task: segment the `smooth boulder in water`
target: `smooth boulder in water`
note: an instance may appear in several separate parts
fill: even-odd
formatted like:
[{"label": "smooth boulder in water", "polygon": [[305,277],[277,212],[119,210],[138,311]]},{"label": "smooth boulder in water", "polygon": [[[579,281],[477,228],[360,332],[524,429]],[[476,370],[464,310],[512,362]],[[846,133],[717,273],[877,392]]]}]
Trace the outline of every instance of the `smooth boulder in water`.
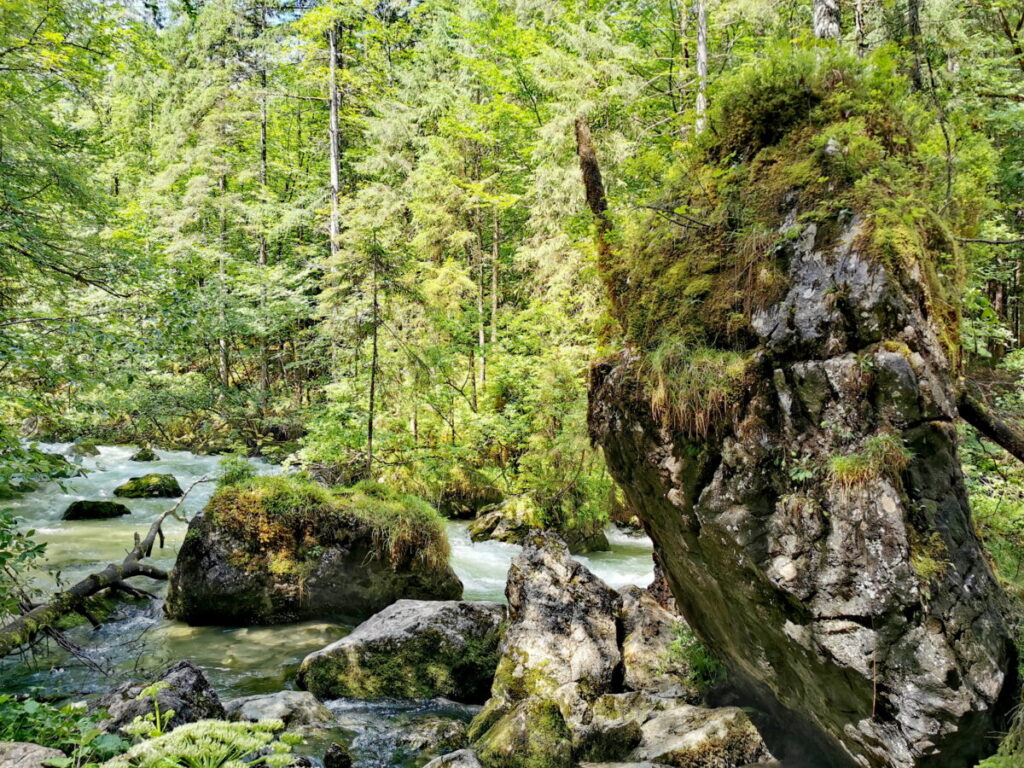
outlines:
[{"label": "smooth boulder in water", "polygon": [[69,505],[62,515],[62,519],[67,521],[109,519],[130,514],[130,509],[126,506],[117,502],[85,500],[78,500]]},{"label": "smooth boulder in water", "polygon": [[299,670],[298,683],[321,699],[345,697],[362,699],[443,697],[466,703],[482,703],[487,697],[498,661],[498,646],[505,609],[501,604],[487,602],[400,600],[358,626],[351,634],[305,658]]},{"label": "smooth boulder in water", "polygon": [[168,616],[196,625],[278,624],[310,619],[365,619],[400,599],[456,600],[462,597],[462,584],[448,562],[449,546],[441,517],[427,503],[374,487],[331,491],[302,476],[255,477],[217,490],[203,512],[192,518],[171,573],[165,609]]},{"label": "smooth boulder in water", "polygon": [[113,491],[115,496],[129,498],[169,498],[180,497],[183,492],[176,478],[172,474],[150,473],[143,476],[131,478]]},{"label": "smooth boulder in water", "polygon": [[66,455],[76,457],[94,457],[99,456],[100,452],[95,442],[91,441],[81,441],[71,444],[66,450]]},{"label": "smooth boulder in water", "polygon": [[289,727],[300,725],[322,725],[333,721],[332,713],[310,693],[303,691],[284,690],[275,693],[246,696],[224,702],[224,709],[229,720],[256,722],[264,720],[279,720]]}]

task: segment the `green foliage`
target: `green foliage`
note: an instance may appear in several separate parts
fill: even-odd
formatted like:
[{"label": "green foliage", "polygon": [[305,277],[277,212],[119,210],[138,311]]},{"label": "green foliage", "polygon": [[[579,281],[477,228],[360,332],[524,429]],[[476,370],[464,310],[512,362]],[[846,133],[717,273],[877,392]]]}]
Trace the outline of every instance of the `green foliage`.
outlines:
[{"label": "green foliage", "polygon": [[134,720],[126,729],[129,734],[144,739],[152,739],[163,735],[167,732],[166,726],[173,718],[175,714],[174,710],[166,710],[161,712],[158,693],[170,687],[166,681],[158,681],[146,687],[136,696],[136,700],[142,701],[148,698],[152,700],[153,710],[142,716],[137,716]]},{"label": "green foliage", "polygon": [[255,476],[255,466],[243,456],[232,455],[224,458],[220,461],[217,482],[217,486],[221,487],[239,484],[250,479]]},{"label": "green foliage", "polygon": [[69,705],[59,707],[32,699],[19,700],[9,695],[0,695],[0,741],[20,741],[40,744],[61,750],[67,756],[66,763],[54,764],[54,768],[76,768],[97,763],[114,757],[129,747],[129,743],[115,734],[107,734],[96,726],[103,717],[103,713],[87,713],[84,709]]},{"label": "green foliage", "polygon": [[687,670],[687,682],[699,691],[705,691],[719,681],[725,673],[724,667],[699,640],[685,622],[679,622],[674,626],[675,636],[668,647],[668,661]]},{"label": "green foliage", "polygon": [[45,544],[34,541],[35,532],[31,530],[19,530],[18,520],[10,509],[0,509],[0,624],[8,617],[19,613],[24,594],[20,576],[37,560],[41,559],[45,554]]},{"label": "green foliage", "polygon": [[204,720],[179,726],[169,733],[140,742],[106,764],[105,768],[230,768],[241,765],[268,768],[285,768],[292,763],[291,747],[296,739],[283,735],[278,739],[274,736],[285,727],[280,720],[267,720],[254,723]]}]

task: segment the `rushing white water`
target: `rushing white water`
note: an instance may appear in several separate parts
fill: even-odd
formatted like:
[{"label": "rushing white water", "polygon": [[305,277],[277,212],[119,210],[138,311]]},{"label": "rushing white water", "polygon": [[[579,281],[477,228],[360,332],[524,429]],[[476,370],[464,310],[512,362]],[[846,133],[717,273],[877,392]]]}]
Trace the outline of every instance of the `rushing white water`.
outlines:
[{"label": "rushing white water", "polygon": [[[49,695],[73,696],[107,690],[123,679],[144,679],[164,665],[186,657],[200,665],[223,698],[291,688],[296,668],[305,655],[347,634],[352,628],[329,622],[311,622],[275,627],[192,627],[164,618],[158,603],[142,606],[125,604],[98,631],[82,625],[68,634],[111,672],[107,678],[56,649],[39,654],[39,658],[0,662],[0,689],[7,691],[41,691]],[[172,473],[184,490],[202,477],[215,477],[220,458],[158,449],[158,462],[130,462],[134,447],[101,447],[99,456],[79,460],[88,475],[46,485],[7,503],[47,547],[47,569],[35,580],[42,589],[51,589],[55,583],[72,584],[102,564],[121,561],[136,532],[143,535],[155,518],[177,501],[173,499],[116,499],[131,509],[130,515],[108,520],[68,522],[60,519],[66,507],[76,500],[112,500],[114,488],[133,477],[153,472]],[[402,702],[334,702],[331,706],[339,717],[339,730],[355,738],[359,767],[400,765],[395,755],[393,722],[438,710],[438,704]],[[446,525],[452,549],[452,565],[463,582],[465,600],[503,600],[507,568],[520,547],[495,541],[472,543],[466,523],[451,521]],[[616,589],[631,583],[644,587],[653,579],[650,540],[610,529],[611,551],[578,557],[592,571]],[[185,532],[185,522],[167,520],[165,549],[155,551],[151,562],[169,570]],[[213,490],[212,482],[195,486],[180,507],[188,519],[205,505]],[[256,471],[264,475],[281,471],[277,466],[254,460]],[[42,450],[63,454],[69,444],[39,445]],[[162,594],[165,584],[145,584],[141,578],[137,586]],[[460,711],[449,716],[467,716]]]}]

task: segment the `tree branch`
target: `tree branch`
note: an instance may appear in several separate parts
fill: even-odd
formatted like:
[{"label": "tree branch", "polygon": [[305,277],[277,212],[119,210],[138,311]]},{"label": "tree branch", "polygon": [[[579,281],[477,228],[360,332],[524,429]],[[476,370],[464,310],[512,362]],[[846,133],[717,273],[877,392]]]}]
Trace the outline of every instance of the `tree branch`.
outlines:
[{"label": "tree branch", "polygon": [[1024,462],[1024,431],[1000,419],[978,398],[965,391],[960,394],[958,401],[958,408],[960,416],[979,431],[982,435],[998,445],[1019,460]]}]

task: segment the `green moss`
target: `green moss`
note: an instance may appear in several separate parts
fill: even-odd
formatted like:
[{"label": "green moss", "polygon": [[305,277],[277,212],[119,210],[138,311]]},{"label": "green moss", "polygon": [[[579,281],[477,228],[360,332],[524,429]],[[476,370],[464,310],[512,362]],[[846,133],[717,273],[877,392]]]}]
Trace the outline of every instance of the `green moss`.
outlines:
[{"label": "green moss", "polygon": [[[840,50],[803,50],[784,44],[721,80],[715,90],[709,130],[682,151],[648,217],[621,222],[622,244],[605,262],[602,272],[627,342],[643,355],[647,380],[661,417],[700,439],[743,390],[742,366],[758,344],[750,322],[757,310],[777,303],[788,288],[787,269],[793,241],[816,224],[816,248],[829,248],[855,213],[862,233],[855,245],[863,256],[891,267],[894,280],[912,274],[923,276],[923,297],[954,364],[959,323],[956,300],[963,278],[962,261],[948,221],[934,212],[949,209],[944,180],[928,150],[934,122],[926,104],[915,99],[889,53],[883,49],[862,60]],[[958,229],[971,228],[971,221],[954,221]],[[984,199],[986,192],[980,185],[970,191]]]},{"label": "green moss", "polygon": [[929,537],[924,537],[911,529],[910,540],[910,547],[911,563],[914,570],[922,584],[926,585],[937,577],[945,573],[949,563],[949,556],[944,540],[939,532],[933,532]]},{"label": "green moss", "polygon": [[748,722],[732,722],[723,736],[706,740],[691,748],[677,750],[659,758],[659,764],[673,766],[677,768],[706,768],[710,766],[719,766],[723,768],[738,768],[762,759],[767,755],[762,740],[754,727]]},{"label": "green moss", "polygon": [[183,492],[174,475],[155,473],[150,473],[139,477],[134,477],[114,490],[114,496],[129,498],[171,498],[181,496]]},{"label": "green moss", "polygon": [[557,705],[549,701],[529,700],[499,718],[473,745],[482,764],[487,768],[570,768],[575,764],[572,755],[571,734]]},{"label": "green moss", "polygon": [[372,528],[372,541],[378,556],[396,570],[412,562],[428,568],[442,568],[447,564],[450,548],[442,519],[428,503],[414,497],[397,494],[376,483],[361,484],[349,489],[329,491],[304,475],[280,475],[268,477],[242,477],[237,483],[220,486],[208,504],[206,514],[212,523],[233,532],[250,546],[233,554],[234,565],[252,570],[268,569],[278,573],[301,571],[304,565],[316,561],[325,545],[355,526],[364,525]]}]

